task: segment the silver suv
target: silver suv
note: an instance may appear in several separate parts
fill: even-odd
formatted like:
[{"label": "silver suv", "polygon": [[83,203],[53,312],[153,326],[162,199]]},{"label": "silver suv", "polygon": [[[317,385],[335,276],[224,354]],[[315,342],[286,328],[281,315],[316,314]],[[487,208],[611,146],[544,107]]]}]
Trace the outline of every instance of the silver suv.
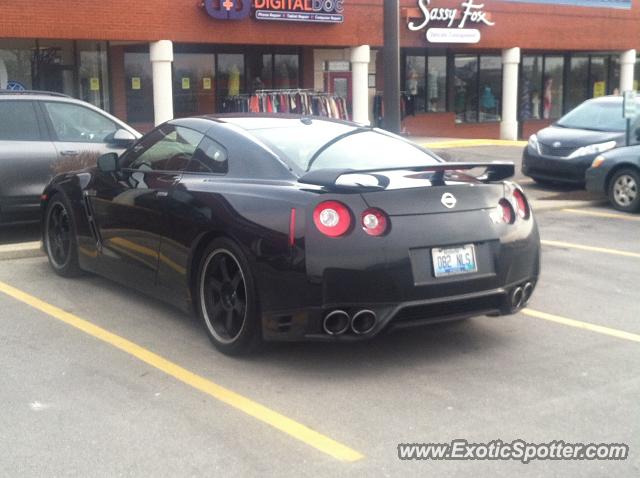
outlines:
[{"label": "silver suv", "polygon": [[99,155],[110,152],[120,153],[142,135],[137,131],[108,113],[88,103],[55,93],[28,91],[0,91],[0,223],[34,220],[39,218],[40,196],[46,184],[54,174],[67,170],[80,169],[94,164]]}]

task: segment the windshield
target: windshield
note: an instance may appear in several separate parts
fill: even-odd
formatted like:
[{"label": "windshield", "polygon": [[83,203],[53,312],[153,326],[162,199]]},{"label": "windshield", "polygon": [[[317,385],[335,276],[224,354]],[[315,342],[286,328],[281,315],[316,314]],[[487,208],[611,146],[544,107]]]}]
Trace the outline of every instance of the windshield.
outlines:
[{"label": "windshield", "polygon": [[626,121],[623,116],[622,102],[591,102],[587,101],[574,109],[557,121],[556,125],[561,127],[602,131],[621,132],[625,131],[626,125]]},{"label": "windshield", "polygon": [[440,161],[434,156],[411,144],[378,131],[336,123],[324,122],[315,122],[311,125],[303,125],[292,127],[255,129],[251,131],[259,139],[278,152],[297,169],[301,172],[328,168],[361,170],[419,166],[436,164]]}]

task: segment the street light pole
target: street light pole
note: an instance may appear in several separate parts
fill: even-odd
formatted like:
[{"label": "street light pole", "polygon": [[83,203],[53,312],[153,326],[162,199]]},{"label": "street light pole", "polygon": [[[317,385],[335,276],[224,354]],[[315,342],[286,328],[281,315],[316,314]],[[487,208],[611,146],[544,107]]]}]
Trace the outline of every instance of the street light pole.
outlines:
[{"label": "street light pole", "polygon": [[384,8],[383,12],[384,20],[384,44],[383,51],[384,73],[383,103],[384,105],[384,128],[395,133],[400,133],[401,129],[400,104],[400,62],[399,39],[399,0],[384,0]]}]

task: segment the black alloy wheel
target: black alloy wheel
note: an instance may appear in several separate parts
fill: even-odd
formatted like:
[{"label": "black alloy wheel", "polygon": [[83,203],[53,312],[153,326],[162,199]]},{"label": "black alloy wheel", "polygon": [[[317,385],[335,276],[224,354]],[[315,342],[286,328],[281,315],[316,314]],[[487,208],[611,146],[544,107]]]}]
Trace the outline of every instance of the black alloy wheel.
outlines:
[{"label": "black alloy wheel", "polygon": [[230,355],[242,354],[252,351],[260,341],[259,324],[256,312],[254,284],[247,262],[240,248],[228,239],[217,239],[210,244],[204,254],[199,273],[199,311],[210,339],[219,350]]},{"label": "black alloy wheel", "polygon": [[615,173],[609,184],[608,196],[611,203],[616,209],[626,212],[636,212],[640,210],[640,171],[629,168],[625,168]]},{"label": "black alloy wheel", "polygon": [[57,194],[51,198],[46,210],[44,230],[44,244],[49,261],[55,272],[64,277],[71,277],[79,275],[81,271],[78,264],[77,247],[73,217],[67,200],[61,194]]}]

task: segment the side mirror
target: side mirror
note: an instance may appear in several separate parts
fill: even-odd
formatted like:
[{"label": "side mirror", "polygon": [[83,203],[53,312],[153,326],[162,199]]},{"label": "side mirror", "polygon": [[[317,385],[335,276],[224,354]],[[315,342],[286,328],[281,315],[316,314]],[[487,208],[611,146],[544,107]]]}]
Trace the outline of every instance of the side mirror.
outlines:
[{"label": "side mirror", "polygon": [[97,161],[98,170],[104,173],[112,173],[118,170],[118,153],[106,153],[99,157]]},{"label": "side mirror", "polygon": [[135,142],[136,138],[131,132],[124,129],[118,129],[113,136],[113,143],[124,146],[129,146]]}]

